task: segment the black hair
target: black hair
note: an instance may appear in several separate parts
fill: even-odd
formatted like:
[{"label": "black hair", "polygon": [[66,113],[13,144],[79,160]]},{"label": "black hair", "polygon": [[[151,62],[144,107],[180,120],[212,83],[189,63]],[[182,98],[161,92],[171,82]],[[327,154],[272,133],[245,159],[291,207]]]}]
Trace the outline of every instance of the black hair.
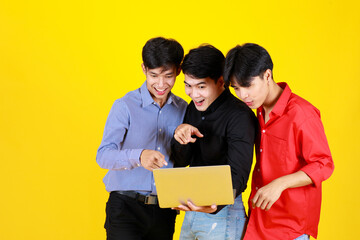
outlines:
[{"label": "black hair", "polygon": [[142,50],[142,56],[143,62],[146,68],[153,69],[163,67],[169,68],[174,66],[178,69],[179,68],[184,55],[184,51],[182,46],[174,39],[168,39],[161,37],[157,37],[151,39],[147,41]]},{"label": "black hair", "polygon": [[268,52],[262,47],[256,44],[252,43],[247,43],[241,46],[239,44],[228,52],[226,57],[224,69],[224,77],[225,85],[229,86],[232,77],[234,77],[238,84],[243,87],[249,87],[251,83],[253,77],[260,76],[262,79],[264,72],[268,69],[273,70],[273,63],[271,58]]},{"label": "black hair", "polygon": [[181,67],[184,74],[186,74],[198,79],[204,78],[208,77],[216,81],[222,76],[225,58],[222,52],[213,46],[206,44],[194,49],[190,50],[188,54],[185,56]]}]

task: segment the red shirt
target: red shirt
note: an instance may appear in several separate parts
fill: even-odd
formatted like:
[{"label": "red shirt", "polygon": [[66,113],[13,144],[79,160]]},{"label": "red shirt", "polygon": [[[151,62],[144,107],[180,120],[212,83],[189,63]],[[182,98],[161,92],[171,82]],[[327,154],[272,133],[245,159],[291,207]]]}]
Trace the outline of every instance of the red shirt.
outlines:
[{"label": "red shirt", "polygon": [[[303,234],[308,234],[316,238],[317,236],[321,204],[321,183],[331,175],[334,169],[334,165],[321,120],[319,110],[303,99],[293,93],[285,82],[277,84],[284,89],[274,108],[270,113],[268,123],[264,122],[264,111],[261,106],[257,111],[257,115],[260,125],[260,143],[256,145],[256,151],[257,161],[254,169],[252,183],[252,191],[249,200],[249,211],[250,217],[244,240],[271,239],[281,240],[294,239]],[[312,180],[314,184],[296,188],[290,188],[283,191],[280,197],[273,205],[268,212],[259,208],[252,209],[250,199],[252,199],[259,188],[282,176],[296,172],[300,170],[304,171]]]}]

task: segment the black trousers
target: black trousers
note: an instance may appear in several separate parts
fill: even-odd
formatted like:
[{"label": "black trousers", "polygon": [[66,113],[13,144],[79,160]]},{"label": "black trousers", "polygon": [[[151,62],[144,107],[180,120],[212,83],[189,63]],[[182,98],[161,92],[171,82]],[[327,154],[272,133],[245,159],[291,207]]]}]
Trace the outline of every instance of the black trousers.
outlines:
[{"label": "black trousers", "polygon": [[173,237],[176,214],[176,211],[169,209],[162,209],[157,205],[146,205],[136,200],[126,196],[121,195],[115,192],[111,192],[106,207],[106,216],[105,227],[107,234],[107,240],[171,240]]}]

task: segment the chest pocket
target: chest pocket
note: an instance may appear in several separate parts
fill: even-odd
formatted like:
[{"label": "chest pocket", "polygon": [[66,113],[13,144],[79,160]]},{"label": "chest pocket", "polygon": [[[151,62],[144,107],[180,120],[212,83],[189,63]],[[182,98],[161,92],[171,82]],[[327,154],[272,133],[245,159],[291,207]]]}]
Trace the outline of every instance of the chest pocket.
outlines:
[{"label": "chest pocket", "polygon": [[272,163],[276,165],[277,164],[282,165],[286,164],[286,160],[287,144],[286,140],[280,138],[273,135],[267,134],[264,138],[265,143],[264,144],[267,148],[268,149],[263,149],[265,154],[267,155],[267,159],[270,159]]},{"label": "chest pocket", "polygon": [[205,137],[198,139],[200,146],[202,159],[204,164],[207,165],[212,165],[227,164],[226,158],[227,148],[227,142],[225,137],[215,136],[205,136]]}]

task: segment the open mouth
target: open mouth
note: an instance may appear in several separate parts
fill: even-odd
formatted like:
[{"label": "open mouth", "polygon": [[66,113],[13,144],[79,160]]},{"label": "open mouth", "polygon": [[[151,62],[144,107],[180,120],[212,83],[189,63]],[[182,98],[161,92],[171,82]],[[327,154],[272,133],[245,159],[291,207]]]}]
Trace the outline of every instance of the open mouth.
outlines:
[{"label": "open mouth", "polygon": [[158,95],[164,95],[165,94],[167,89],[160,89],[154,88]]},{"label": "open mouth", "polygon": [[202,106],[205,100],[204,99],[200,101],[195,101],[194,99],[194,104],[197,106]]}]

